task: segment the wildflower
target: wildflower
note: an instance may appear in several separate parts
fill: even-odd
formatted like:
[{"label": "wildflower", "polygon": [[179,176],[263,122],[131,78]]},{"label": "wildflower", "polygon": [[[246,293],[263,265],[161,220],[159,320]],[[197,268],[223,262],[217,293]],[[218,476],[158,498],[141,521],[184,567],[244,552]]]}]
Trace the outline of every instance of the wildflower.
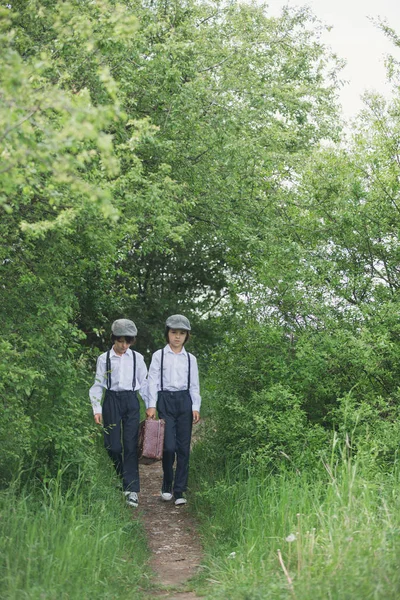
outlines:
[{"label": "wildflower", "polygon": [[234,559],[236,556],[236,552],[232,552],[228,555],[228,559]]},{"label": "wildflower", "polygon": [[285,538],[286,542],[290,543],[295,541],[296,539],[296,535],[292,533],[290,534]]}]

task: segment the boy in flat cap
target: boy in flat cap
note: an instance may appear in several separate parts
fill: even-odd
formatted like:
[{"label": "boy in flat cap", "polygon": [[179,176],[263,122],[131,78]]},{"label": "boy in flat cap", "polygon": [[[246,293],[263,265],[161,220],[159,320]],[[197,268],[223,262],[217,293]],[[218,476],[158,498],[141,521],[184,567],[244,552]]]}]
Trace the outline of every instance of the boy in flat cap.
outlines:
[{"label": "boy in flat cap", "polygon": [[[112,323],[112,348],[98,357],[96,370],[95,383],[90,389],[89,394],[93,409],[94,419],[97,424],[103,424],[104,430],[104,443],[108,453],[114,464],[117,473],[122,479],[124,495],[128,504],[133,507],[138,507],[138,494],[140,490],[137,447],[138,441],[140,407],[137,392],[144,386],[147,374],[147,369],[142,355],[130,348],[135,342],[137,334],[137,329],[133,321],[126,319],[118,319]],[[105,389],[103,406],[100,404]]]},{"label": "boy in flat cap", "polygon": [[[184,315],[172,315],[166,321],[165,334],[167,345],[153,354],[150,367],[147,387],[144,397],[147,409],[146,413],[148,418],[155,418],[157,408],[159,417],[165,420],[165,431],[163,461],[163,481],[160,498],[164,501],[170,501],[174,497],[176,507],[187,503],[184,494],[187,488],[190,448],[192,425],[200,420],[200,407],[201,401],[197,361],[195,357],[186,351],[184,347],[189,338],[191,328],[189,320]],[[176,457],[175,478],[173,468]]]}]

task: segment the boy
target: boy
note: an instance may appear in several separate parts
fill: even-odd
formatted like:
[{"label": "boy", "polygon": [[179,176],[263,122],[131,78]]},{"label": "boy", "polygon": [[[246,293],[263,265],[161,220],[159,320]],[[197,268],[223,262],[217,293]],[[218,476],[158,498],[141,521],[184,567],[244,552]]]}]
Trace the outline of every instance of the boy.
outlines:
[{"label": "boy", "polygon": [[[139,401],[136,392],[144,385],[147,374],[147,369],[142,355],[129,349],[135,342],[137,334],[137,329],[133,321],[126,319],[118,319],[112,323],[112,349],[98,356],[95,381],[89,392],[90,399],[93,407],[94,419],[97,424],[104,426],[104,444],[118,474],[122,478],[123,490],[128,505],[138,507],[138,494],[140,490],[137,449],[139,426]],[[102,408],[101,400],[105,389],[105,394]],[[122,445],[121,442],[121,428],[122,430]]]},{"label": "boy", "polygon": [[[176,507],[187,503],[184,496],[187,486],[192,425],[200,420],[200,408],[201,402],[197,362],[195,357],[187,352],[184,347],[189,338],[191,328],[189,320],[184,315],[171,315],[166,322],[165,337],[168,345],[153,354],[149,372],[147,388],[145,395],[146,411],[147,417],[154,419],[157,410],[160,418],[165,419],[165,431],[163,461],[163,481],[161,495],[162,501],[171,501],[174,495]],[[173,470],[176,455],[177,460],[175,478]]]}]

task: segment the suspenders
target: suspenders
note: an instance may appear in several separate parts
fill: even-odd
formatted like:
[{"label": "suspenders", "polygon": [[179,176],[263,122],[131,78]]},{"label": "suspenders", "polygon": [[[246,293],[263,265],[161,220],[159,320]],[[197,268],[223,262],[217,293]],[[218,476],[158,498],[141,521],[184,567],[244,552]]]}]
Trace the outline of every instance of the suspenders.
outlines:
[{"label": "suspenders", "polygon": [[[161,352],[161,358],[160,379],[160,391],[164,391],[163,388],[163,373],[164,353],[164,349],[162,349]],[[188,381],[187,390],[190,390],[190,386],[191,366],[190,357],[189,353],[187,353],[188,365]]]},{"label": "suspenders", "polygon": [[[106,363],[107,385],[108,391],[111,387],[111,369],[110,350],[107,351],[106,359]],[[136,355],[134,351],[132,349],[133,363],[133,377],[132,386],[134,392],[136,385]]]}]

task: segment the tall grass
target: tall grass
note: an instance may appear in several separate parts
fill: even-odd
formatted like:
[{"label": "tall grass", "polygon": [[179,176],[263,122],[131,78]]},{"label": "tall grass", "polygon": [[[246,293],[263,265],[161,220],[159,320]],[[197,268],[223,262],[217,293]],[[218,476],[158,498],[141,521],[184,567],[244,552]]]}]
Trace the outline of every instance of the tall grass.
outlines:
[{"label": "tall grass", "polygon": [[125,504],[106,463],[104,463],[105,474],[101,468],[95,475],[82,473],[72,485],[63,485],[63,472],[56,478],[39,485],[33,483],[19,491],[16,484],[0,494],[0,597],[8,600],[35,599],[106,599],[139,596],[139,586],[145,579],[143,569],[147,551],[138,519]]},{"label": "tall grass", "polygon": [[203,523],[203,531],[209,554],[207,579],[213,583],[210,598],[236,600],[294,599],[301,600],[351,600],[366,599],[397,600],[400,596],[400,510],[399,479],[396,472],[371,478],[363,476],[360,460],[349,458],[344,451],[340,461],[321,462],[320,471],[311,475],[304,473],[290,473],[249,475],[246,471],[227,466],[224,476],[217,481],[210,481],[210,469],[202,469],[201,446],[194,450],[194,483],[198,490],[195,496],[195,507]]}]

